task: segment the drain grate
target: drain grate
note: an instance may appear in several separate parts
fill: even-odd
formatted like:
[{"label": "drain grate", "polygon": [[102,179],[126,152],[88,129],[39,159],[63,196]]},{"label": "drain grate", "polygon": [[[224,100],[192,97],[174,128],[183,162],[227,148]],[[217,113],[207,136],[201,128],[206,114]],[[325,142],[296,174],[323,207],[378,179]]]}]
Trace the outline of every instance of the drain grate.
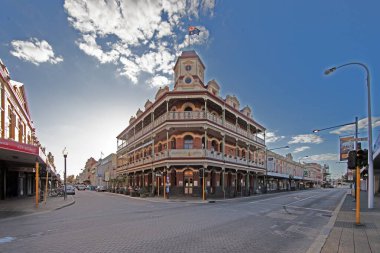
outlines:
[{"label": "drain grate", "polygon": [[348,221],[336,221],[334,227],[347,228],[365,229],[377,229],[376,225],[372,223],[362,223],[362,226],[356,226],[354,222]]}]

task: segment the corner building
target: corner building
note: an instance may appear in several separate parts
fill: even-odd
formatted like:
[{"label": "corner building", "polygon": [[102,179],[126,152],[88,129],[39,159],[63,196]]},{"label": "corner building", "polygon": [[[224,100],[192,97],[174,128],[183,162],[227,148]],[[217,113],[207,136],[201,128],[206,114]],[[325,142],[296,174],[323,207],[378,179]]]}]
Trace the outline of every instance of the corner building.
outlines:
[{"label": "corner building", "polygon": [[145,104],[145,111],[138,109],[136,116],[130,119],[129,126],[117,136],[117,177],[125,181],[125,188],[138,188],[152,195],[163,196],[164,185],[169,188],[169,196],[196,197],[202,197],[203,190],[208,197],[227,198],[252,195],[259,192],[263,189],[262,180],[265,174],[265,128],[253,120],[251,108],[247,106],[241,109],[239,101],[235,96],[227,95],[225,99],[219,97],[220,87],[215,80],[211,80],[205,86],[204,77],[205,66],[195,51],[184,51],[178,59],[174,67],[174,76],[175,82],[173,91],[168,87],[160,88],[155,97],[154,103],[148,100]]}]

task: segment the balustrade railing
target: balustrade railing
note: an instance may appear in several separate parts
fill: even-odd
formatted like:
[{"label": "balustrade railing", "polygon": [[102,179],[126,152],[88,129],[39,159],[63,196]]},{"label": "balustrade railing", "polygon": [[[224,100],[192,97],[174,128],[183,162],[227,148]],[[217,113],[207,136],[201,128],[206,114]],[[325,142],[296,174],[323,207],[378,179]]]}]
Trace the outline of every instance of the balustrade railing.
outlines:
[{"label": "balustrade railing", "polygon": [[211,150],[197,149],[173,149],[171,150],[164,150],[155,154],[154,157],[150,156],[138,159],[133,162],[125,166],[128,168],[133,167],[154,162],[155,161],[167,158],[210,158],[222,161],[240,164],[250,166],[265,168],[264,164],[253,161],[243,157],[236,157],[228,155],[223,154],[219,152]]},{"label": "balustrade railing", "polygon": [[[225,121],[223,125],[223,120],[219,117],[213,114],[202,111],[186,111],[182,112],[172,112],[166,113],[155,119],[153,123],[151,123],[147,126],[145,126],[142,130],[138,131],[135,135],[129,138],[128,141],[130,142],[134,141],[139,138],[144,134],[151,132],[157,126],[168,120],[184,120],[203,119],[207,119],[217,124],[225,127],[228,129],[233,131],[261,144],[265,145],[264,139],[257,137],[257,135],[249,133],[248,131],[239,127],[232,123]],[[123,145],[118,146],[118,150],[124,147]]]}]

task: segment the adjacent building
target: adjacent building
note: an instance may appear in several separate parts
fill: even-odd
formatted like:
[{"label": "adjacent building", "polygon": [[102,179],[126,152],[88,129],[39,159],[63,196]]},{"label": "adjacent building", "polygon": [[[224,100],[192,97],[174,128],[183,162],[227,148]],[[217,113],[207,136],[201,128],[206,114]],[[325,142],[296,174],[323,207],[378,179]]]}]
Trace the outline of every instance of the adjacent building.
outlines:
[{"label": "adjacent building", "polygon": [[0,59],[0,151],[0,199],[35,195],[36,171],[39,171],[39,183],[43,183],[46,179],[46,172],[49,172],[48,181],[56,181],[55,167],[52,163],[53,157],[50,153],[48,158],[45,153],[45,148],[42,147],[37,138],[36,133],[30,113],[24,86],[22,83],[12,80],[8,70],[4,64]]},{"label": "adjacent building", "polygon": [[285,157],[268,150],[267,153],[267,190],[270,191],[296,190],[305,188],[305,178],[304,176],[306,169],[305,165],[298,162],[294,161],[291,154],[287,154]]},{"label": "adjacent building", "polygon": [[138,109],[136,115],[130,119],[129,125],[117,137],[117,176],[125,178],[128,187],[139,188],[156,195],[161,194],[165,189],[170,195],[196,197],[201,197],[204,191],[208,196],[219,197],[247,196],[261,190],[264,186],[263,180],[266,173],[265,152],[265,127],[256,121],[253,116],[252,109],[248,106],[241,107],[239,100],[236,96],[228,95],[224,98],[220,96],[220,86],[214,79],[206,83],[204,79],[205,66],[195,51],[185,51],[179,56],[174,67],[174,87],[172,91],[167,87],[161,88],[157,93],[153,102],[147,100],[143,110]]},{"label": "adjacent building", "polygon": [[116,178],[116,155],[115,153],[111,153],[111,154],[102,159],[99,160],[98,163],[96,170],[97,179],[96,180],[96,185],[99,186],[104,186],[108,189],[112,187],[114,182],[113,182]]}]

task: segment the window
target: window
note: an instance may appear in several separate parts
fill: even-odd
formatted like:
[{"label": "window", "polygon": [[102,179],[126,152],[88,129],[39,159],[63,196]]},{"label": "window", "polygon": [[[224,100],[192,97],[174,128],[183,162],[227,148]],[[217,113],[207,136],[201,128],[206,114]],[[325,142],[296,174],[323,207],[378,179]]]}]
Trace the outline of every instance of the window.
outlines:
[{"label": "window", "polygon": [[188,106],[183,110],[186,111],[193,111],[191,107],[189,106]]},{"label": "window", "polygon": [[162,144],[160,142],[158,145],[158,152],[161,152],[162,150]]},{"label": "window", "polygon": [[193,80],[189,77],[186,77],[185,79],[185,83],[190,84],[192,81]]},{"label": "window", "polygon": [[185,135],[184,142],[184,149],[192,149],[193,147],[193,137],[188,135],[186,137]]},{"label": "window", "polygon": [[191,65],[186,65],[185,68],[186,71],[190,71],[191,69]]},{"label": "window", "polygon": [[219,149],[220,152],[223,152],[223,142],[220,142]]},{"label": "window", "polygon": [[173,138],[171,140],[171,149],[176,149],[176,140],[177,139]]},{"label": "window", "polygon": [[216,141],[214,139],[211,143],[211,150],[214,151],[218,151],[218,146]]}]

